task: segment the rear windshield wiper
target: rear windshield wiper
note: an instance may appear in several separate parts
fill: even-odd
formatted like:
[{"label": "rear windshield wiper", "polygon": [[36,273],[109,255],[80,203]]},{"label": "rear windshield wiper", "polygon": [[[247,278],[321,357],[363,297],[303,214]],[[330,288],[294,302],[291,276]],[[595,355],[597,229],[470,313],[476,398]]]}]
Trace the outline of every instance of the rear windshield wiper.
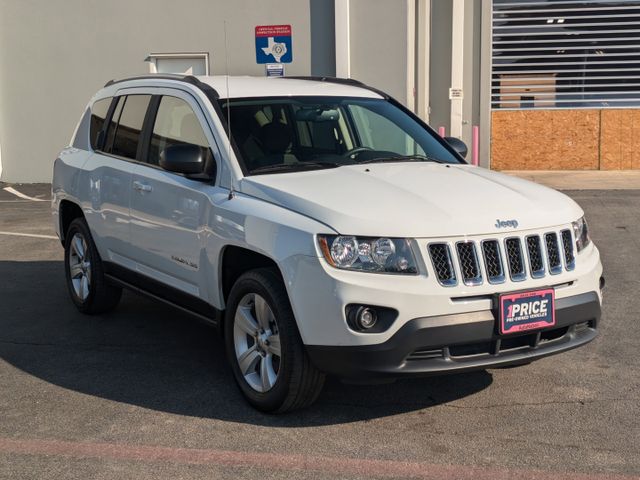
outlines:
[{"label": "rear windshield wiper", "polygon": [[249,174],[262,174],[282,172],[291,172],[309,170],[318,169],[335,168],[341,166],[341,164],[330,162],[313,162],[301,162],[286,164],[267,165],[250,170]]},{"label": "rear windshield wiper", "polygon": [[439,159],[431,156],[415,154],[416,155],[403,155],[383,157],[374,158],[362,161],[363,162],[357,162],[361,164],[375,163],[398,162],[403,162],[420,161],[424,162],[445,163],[449,163]]}]

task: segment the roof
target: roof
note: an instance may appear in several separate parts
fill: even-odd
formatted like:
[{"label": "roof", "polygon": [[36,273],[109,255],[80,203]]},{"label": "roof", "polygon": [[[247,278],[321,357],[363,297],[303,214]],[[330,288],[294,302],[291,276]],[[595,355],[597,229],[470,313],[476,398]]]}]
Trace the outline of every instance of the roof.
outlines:
[{"label": "roof", "polygon": [[197,76],[198,80],[209,85],[215,89],[221,98],[273,97],[282,96],[334,96],[351,97],[382,98],[382,96],[366,87],[341,82],[294,78],[276,77],[228,76],[228,82],[229,92],[227,92],[227,76]]},{"label": "roof", "polygon": [[[167,82],[184,82],[199,88],[211,87],[219,98],[248,98],[298,96],[326,96],[372,98],[380,99],[387,98],[384,93],[351,79],[344,79],[329,77],[266,77],[244,76],[196,76],[177,74],[163,74],[142,75],[115,80],[111,80],[104,85],[108,93],[110,88],[127,88],[131,86],[158,86]],[[227,90],[227,84],[229,92],[229,96]]]}]

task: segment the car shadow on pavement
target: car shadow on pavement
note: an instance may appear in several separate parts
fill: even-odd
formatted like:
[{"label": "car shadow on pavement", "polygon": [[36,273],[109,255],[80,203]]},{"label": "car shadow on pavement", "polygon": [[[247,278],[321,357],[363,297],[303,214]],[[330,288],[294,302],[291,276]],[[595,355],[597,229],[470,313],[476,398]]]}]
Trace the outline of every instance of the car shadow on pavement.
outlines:
[{"label": "car shadow on pavement", "polygon": [[69,390],[159,411],[182,415],[277,427],[302,427],[345,423],[382,417],[423,409],[468,396],[484,389],[492,383],[492,376],[485,371],[450,376],[402,380],[392,384],[362,386],[348,385],[330,378],[317,403],[309,409],[280,416],[264,415],[254,410],[244,402],[226,365],[221,340],[216,330],[176,310],[126,291],[119,307],[113,313],[93,317],[79,314],[67,295],[62,262],[56,261],[21,262],[0,261],[0,306],[0,358],[34,377]]}]

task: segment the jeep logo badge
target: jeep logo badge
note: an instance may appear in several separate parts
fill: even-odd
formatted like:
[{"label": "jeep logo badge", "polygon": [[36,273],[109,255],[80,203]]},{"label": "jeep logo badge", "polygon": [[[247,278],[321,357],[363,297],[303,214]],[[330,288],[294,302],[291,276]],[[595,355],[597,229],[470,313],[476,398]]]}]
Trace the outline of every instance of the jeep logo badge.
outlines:
[{"label": "jeep logo badge", "polygon": [[510,227],[517,228],[519,224],[517,220],[514,219],[510,220],[501,220],[497,219],[496,222],[495,227],[498,228],[506,228]]}]

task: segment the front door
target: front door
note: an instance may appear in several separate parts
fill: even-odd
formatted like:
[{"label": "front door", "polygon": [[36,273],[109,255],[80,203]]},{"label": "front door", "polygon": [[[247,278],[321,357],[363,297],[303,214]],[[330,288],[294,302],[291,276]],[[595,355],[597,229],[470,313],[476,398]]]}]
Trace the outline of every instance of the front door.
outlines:
[{"label": "front door", "polygon": [[[160,167],[160,157],[164,149],[172,145],[189,143],[210,149],[210,144],[202,126],[203,115],[196,114],[198,105],[185,94],[176,91],[176,96],[163,95],[157,101],[157,111],[154,119],[149,118],[150,135],[148,153],[134,169],[132,180],[133,190],[131,204],[131,235],[138,273],[169,288],[160,292],[154,292],[178,303],[185,304],[182,300],[192,298],[206,303],[209,280],[205,247],[209,233],[207,228],[212,209],[211,196],[215,188],[213,183],[190,179],[183,175],[166,171]],[[199,311],[201,304],[187,306]]]}]

